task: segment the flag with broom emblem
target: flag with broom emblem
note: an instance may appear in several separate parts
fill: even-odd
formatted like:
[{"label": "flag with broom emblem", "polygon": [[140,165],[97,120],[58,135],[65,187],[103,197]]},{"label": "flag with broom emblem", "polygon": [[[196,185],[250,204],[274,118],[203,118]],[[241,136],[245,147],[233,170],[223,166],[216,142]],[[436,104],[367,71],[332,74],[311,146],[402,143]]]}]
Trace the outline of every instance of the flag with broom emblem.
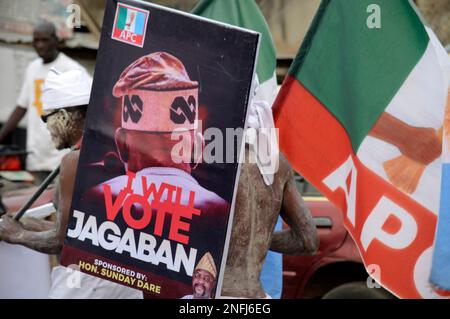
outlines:
[{"label": "flag with broom emblem", "polygon": [[443,119],[449,86],[450,72],[448,56],[431,30],[424,26],[411,2],[406,0],[323,0],[302,46],[289,71],[274,106],[275,123],[279,129],[280,147],[296,170],[314,185],[337,206],[342,210],[346,227],[358,246],[367,269],[379,269],[376,280],[399,298],[429,298],[443,296],[429,283],[437,218],[439,212]]},{"label": "flag with broom emblem", "polygon": [[[409,194],[411,194],[415,192],[422,176],[427,166],[420,162],[413,160],[407,156],[401,155],[393,159],[384,162],[383,167],[385,171],[390,182],[400,189]],[[436,136],[439,140],[439,143],[442,143],[442,135],[443,129],[442,127],[437,131]]]}]

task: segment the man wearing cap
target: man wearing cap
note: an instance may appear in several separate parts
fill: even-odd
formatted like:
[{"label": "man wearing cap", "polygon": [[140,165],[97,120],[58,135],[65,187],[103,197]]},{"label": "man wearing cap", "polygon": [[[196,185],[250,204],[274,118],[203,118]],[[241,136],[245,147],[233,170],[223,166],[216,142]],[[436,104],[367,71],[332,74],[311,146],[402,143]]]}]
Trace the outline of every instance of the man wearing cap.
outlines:
[{"label": "man wearing cap", "polygon": [[[61,72],[52,69],[45,81],[43,92],[43,102],[44,112],[42,119],[46,124],[56,149],[72,148],[73,151],[63,157],[60,168],[60,172],[55,200],[55,207],[57,207],[56,222],[51,222],[28,218],[24,220],[24,224],[16,221],[10,217],[4,216],[0,226],[0,240],[13,244],[22,245],[43,253],[52,254],[60,254],[66,232],[79,154],[78,149],[81,141],[92,82],[91,78],[84,72],[80,70],[73,70]],[[76,274],[80,280],[79,285],[70,286],[69,281],[75,277],[73,271],[61,266],[56,266],[52,272],[52,285],[49,298],[142,298],[142,293],[136,290],[81,273]]]},{"label": "man wearing cap", "polygon": [[40,183],[47,175],[59,165],[63,156],[65,151],[57,150],[51,141],[50,135],[40,117],[43,113],[42,102],[42,86],[48,73],[51,68],[55,68],[61,71],[76,69],[85,70],[80,64],[58,51],[58,40],[55,26],[49,22],[41,22],[35,28],[33,32],[33,46],[39,57],[31,62],[27,67],[21,91],[17,101],[17,105],[13,112],[0,131],[0,144],[14,130],[22,118],[27,114],[27,140],[26,145],[28,153],[26,163],[26,170],[31,171],[37,183]]},{"label": "man wearing cap", "polygon": [[186,295],[180,299],[211,299],[216,285],[217,275],[217,269],[215,263],[211,254],[208,251],[200,260],[194,270],[192,282],[193,295]]}]

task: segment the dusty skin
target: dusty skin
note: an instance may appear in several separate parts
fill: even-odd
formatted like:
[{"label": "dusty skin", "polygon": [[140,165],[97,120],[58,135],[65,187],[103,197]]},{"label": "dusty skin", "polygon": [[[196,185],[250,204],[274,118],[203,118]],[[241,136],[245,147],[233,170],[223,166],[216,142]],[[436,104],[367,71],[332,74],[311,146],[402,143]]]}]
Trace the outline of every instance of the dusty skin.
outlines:
[{"label": "dusty skin", "polygon": [[[299,255],[316,253],[318,246],[318,238],[315,226],[309,211],[296,188],[292,168],[285,158],[281,155],[279,169],[275,176],[274,182],[270,187],[265,184],[257,165],[248,160],[242,165],[236,202],[232,233],[222,289],[222,296],[227,296],[247,298],[262,298],[266,296],[260,281],[260,274],[265,257],[269,249],[282,253]],[[273,234],[279,214],[291,228]]]}]

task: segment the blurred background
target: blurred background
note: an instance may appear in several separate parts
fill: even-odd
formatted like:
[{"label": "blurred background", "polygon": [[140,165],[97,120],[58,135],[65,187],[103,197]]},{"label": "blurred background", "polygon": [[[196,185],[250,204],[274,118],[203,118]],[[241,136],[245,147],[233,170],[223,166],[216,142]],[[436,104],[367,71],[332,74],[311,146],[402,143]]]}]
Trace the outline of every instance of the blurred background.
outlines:
[{"label": "blurred background", "polygon": [[[6,121],[16,104],[16,100],[20,90],[26,66],[36,55],[31,45],[33,25],[41,19],[47,19],[55,23],[58,27],[58,35],[62,40],[60,45],[62,51],[85,66],[89,72],[93,73],[101,28],[104,8],[106,0],[0,0],[0,67],[2,71],[0,75],[0,94],[2,98],[0,106],[0,125]],[[320,3],[320,0],[256,0],[270,28],[277,52],[277,75],[280,84],[292,61],[296,54]],[[450,0],[415,0],[418,7],[424,19],[432,28],[445,46],[450,47]],[[195,6],[198,0],[156,0],[151,2],[188,12]],[[26,119],[23,119],[12,137],[14,144],[25,146],[25,127]],[[76,10],[71,4],[76,4],[80,10],[80,26],[73,29],[67,27],[66,22]]]}]

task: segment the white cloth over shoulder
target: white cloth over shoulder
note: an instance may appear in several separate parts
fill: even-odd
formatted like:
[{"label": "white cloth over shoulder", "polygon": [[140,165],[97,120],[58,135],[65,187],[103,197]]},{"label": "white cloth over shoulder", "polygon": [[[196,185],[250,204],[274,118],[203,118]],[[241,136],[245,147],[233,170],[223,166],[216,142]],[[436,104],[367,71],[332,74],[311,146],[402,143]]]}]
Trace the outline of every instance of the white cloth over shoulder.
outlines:
[{"label": "white cloth over shoulder", "polygon": [[247,123],[248,127],[246,137],[246,141],[251,147],[251,149],[256,157],[256,163],[258,167],[266,185],[272,185],[274,180],[274,176],[278,169],[279,165],[279,151],[277,137],[277,133],[275,128],[272,110],[271,106],[265,101],[255,99],[259,86],[259,82],[257,77],[255,74],[255,89],[253,98],[250,107]]}]

